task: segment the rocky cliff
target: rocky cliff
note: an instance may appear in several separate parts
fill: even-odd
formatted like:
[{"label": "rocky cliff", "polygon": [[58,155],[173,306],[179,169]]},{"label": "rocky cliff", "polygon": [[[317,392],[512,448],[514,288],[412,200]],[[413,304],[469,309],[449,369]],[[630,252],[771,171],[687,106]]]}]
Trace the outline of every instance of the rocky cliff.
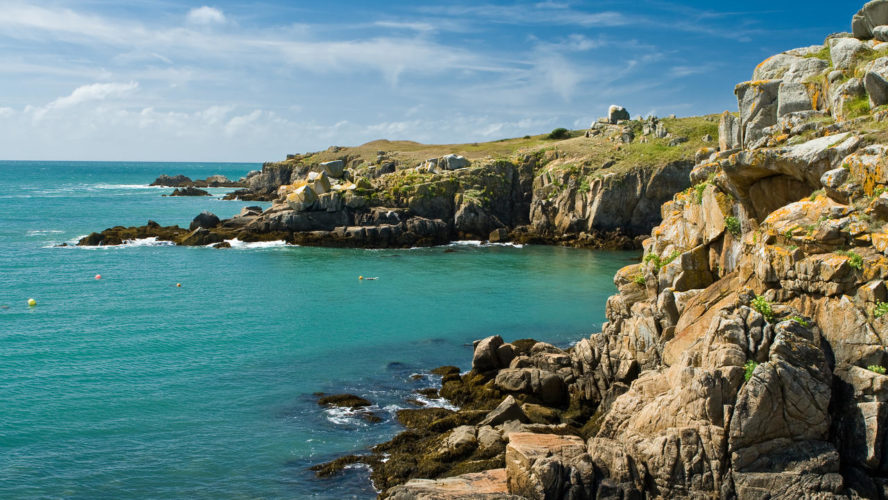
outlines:
[{"label": "rocky cliff", "polygon": [[333,147],[323,152],[289,156],[286,161],[264,165],[240,181],[249,187],[230,193],[229,198],[274,201],[268,210],[248,213],[188,232],[139,228],[114,228],[88,236],[81,244],[118,244],[136,233],[185,244],[204,245],[236,237],[246,242],[277,237],[297,244],[364,247],[398,247],[440,244],[459,239],[552,243],[580,246],[640,247],[641,237],[660,221],[660,205],[690,185],[688,175],[693,165],[696,150],[715,140],[717,116],[697,118],[628,120],[602,119],[588,132],[555,134],[469,145],[429,146],[413,143],[380,141],[353,148]]},{"label": "rocky cliff", "polygon": [[[441,393],[463,409],[437,418],[420,433],[414,429],[375,450],[392,459],[374,464],[374,480],[391,498],[531,498],[535,499],[652,498],[888,498],[888,307],[885,282],[888,274],[888,92],[888,46],[871,38],[888,39],[888,0],[869,2],[853,19],[854,34],[833,35],[822,45],[792,50],[767,59],[753,71],[753,80],[736,86],[739,112],[721,115],[718,150],[702,150],[690,175],[692,186],[661,206],[662,222],[644,242],[643,261],[620,270],[614,279],[619,292],[608,300],[604,329],[566,350],[535,341],[505,342],[496,336],[476,342],[471,372],[465,375],[445,374]],[[533,220],[563,231],[581,231],[589,221],[587,199],[570,190],[532,201]],[[654,179],[628,176],[628,192]],[[534,189],[544,189],[555,180],[536,177]],[[409,447],[413,458],[398,455]]]}]

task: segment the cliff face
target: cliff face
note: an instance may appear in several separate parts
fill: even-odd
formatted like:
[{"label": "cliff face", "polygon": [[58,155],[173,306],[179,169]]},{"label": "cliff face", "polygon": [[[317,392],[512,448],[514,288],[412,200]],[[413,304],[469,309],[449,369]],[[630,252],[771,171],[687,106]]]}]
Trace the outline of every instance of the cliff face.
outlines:
[{"label": "cliff face", "polygon": [[430,146],[415,143],[380,141],[353,148],[333,147],[324,152],[289,156],[285,162],[269,163],[240,181],[249,186],[229,194],[229,198],[273,201],[272,207],[264,211],[251,210],[210,227],[202,226],[188,232],[174,228],[114,228],[85,237],[80,244],[118,244],[134,235],[151,236],[186,245],[205,245],[235,238],[245,241],[284,239],[296,244],[356,247],[403,247],[440,244],[459,239],[551,243],[593,247],[638,248],[641,240],[660,219],[659,206],[688,185],[695,149],[714,139],[716,116],[693,118],[635,121],[622,120],[618,125],[602,118],[590,132],[572,137],[566,130],[556,138],[540,136],[478,144]]},{"label": "cliff face", "polygon": [[[619,271],[614,279],[620,293],[608,299],[604,329],[564,351],[548,346],[522,350],[493,337],[477,343],[472,372],[461,381],[511,396],[524,405],[545,402],[548,387],[564,387],[566,400],[551,404],[558,417],[529,424],[532,417],[495,428],[505,442],[500,495],[513,494],[528,498],[888,498],[888,292],[888,127],[881,90],[887,81],[888,45],[843,35],[831,37],[824,45],[790,51],[768,59],[755,69],[754,80],[737,85],[739,115],[725,113],[720,122],[720,150],[701,154],[690,176],[693,186],[661,206],[662,222],[644,243],[644,260]],[[534,204],[531,211],[545,226],[577,230],[590,218],[565,219],[566,207],[590,207],[574,190]],[[888,1],[870,2],[855,18],[855,34],[863,39],[888,30]],[[409,482],[390,491],[399,498],[421,498],[419,483]],[[585,441],[558,442],[552,434],[580,435]],[[645,183],[630,176],[626,192]],[[551,435],[530,441],[521,431]],[[424,482],[422,491],[444,491]]]}]

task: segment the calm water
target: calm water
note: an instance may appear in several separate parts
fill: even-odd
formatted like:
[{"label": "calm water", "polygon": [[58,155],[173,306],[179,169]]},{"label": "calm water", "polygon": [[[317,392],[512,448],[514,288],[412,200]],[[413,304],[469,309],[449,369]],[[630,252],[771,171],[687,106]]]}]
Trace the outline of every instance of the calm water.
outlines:
[{"label": "calm water", "polygon": [[[432,379],[413,381],[410,376],[447,363],[469,369],[472,339],[498,333],[510,340],[532,336],[564,346],[600,328],[614,272],[637,255],[542,247],[455,247],[405,250],[342,250],[255,245],[223,250],[146,245],[102,248],[58,248],[53,246],[113,225],[143,224],[149,219],[182,226],[203,209],[227,218],[249,203],[206,198],[163,198],[171,190],[144,187],[162,172],[199,178],[218,173],[237,179],[258,164],[192,164],[0,162],[0,498],[374,498],[365,470],[355,469],[333,480],[316,480],[306,467],[346,453],[364,450],[399,431],[392,418],[416,389],[434,384]],[[371,399],[385,422],[376,424],[317,407],[313,392],[353,392]],[[377,281],[358,281],[359,275],[380,277]],[[26,299],[34,298],[39,304],[29,310]]]}]

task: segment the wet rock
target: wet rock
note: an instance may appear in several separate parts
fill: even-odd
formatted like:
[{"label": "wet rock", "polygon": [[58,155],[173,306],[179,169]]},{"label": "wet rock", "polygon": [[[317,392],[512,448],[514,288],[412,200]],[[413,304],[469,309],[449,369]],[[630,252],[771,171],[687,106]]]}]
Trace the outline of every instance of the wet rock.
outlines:
[{"label": "wet rock", "polygon": [[169,196],[173,197],[184,196],[210,196],[210,193],[202,189],[194,187],[182,187],[180,188],[176,188]]},{"label": "wet rock", "polygon": [[338,394],[334,395],[327,395],[323,396],[318,399],[318,404],[322,406],[328,406],[354,409],[371,406],[372,404],[369,400],[352,394]]},{"label": "wet rock", "polygon": [[149,185],[152,186],[173,187],[190,186],[194,183],[190,178],[183,175],[169,176],[164,174],[159,177]]},{"label": "wet rock", "polygon": [[200,227],[205,228],[212,228],[217,226],[220,224],[220,220],[217,216],[212,213],[208,211],[204,211],[194,218],[189,226],[189,230],[194,230]]}]

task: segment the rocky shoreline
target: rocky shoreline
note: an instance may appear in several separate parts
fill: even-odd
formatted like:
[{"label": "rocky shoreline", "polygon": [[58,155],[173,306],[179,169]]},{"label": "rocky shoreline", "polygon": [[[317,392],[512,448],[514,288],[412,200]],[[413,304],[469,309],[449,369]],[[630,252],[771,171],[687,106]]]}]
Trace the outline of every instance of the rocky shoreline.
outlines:
[{"label": "rocky shoreline", "polygon": [[888,498],[888,234],[888,44],[888,0],[868,2],[853,19],[853,33],[831,35],[823,45],[791,50],[767,59],[755,69],[752,80],[736,86],[739,113],[723,113],[719,123],[719,149],[700,150],[690,175],[691,185],[661,206],[662,221],[645,241],[642,261],[619,270],[614,280],[618,293],[608,299],[603,329],[566,350],[532,340],[505,342],[497,335],[475,342],[471,371],[461,376],[456,368],[443,368],[440,394],[460,409],[406,410],[397,417],[407,430],[363,456],[351,456],[316,468],[320,475],[334,474],[344,463],[367,462],[382,498],[408,499]]},{"label": "rocky shoreline", "polygon": [[[250,208],[229,219],[188,229],[160,228],[155,225],[110,228],[82,239],[80,245],[121,244],[136,235],[187,245],[207,245],[235,238],[244,241],[284,240],[292,244],[335,247],[398,248],[439,245],[460,240],[546,244],[615,249],[639,248],[643,239],[660,220],[660,205],[691,184],[688,178],[697,150],[717,132],[716,117],[627,120],[614,116],[599,120],[588,133],[558,135],[558,140],[543,136],[477,145],[433,146],[381,141],[353,148],[334,147],[322,152],[291,156],[283,162],[269,163],[235,183],[216,175],[197,182],[183,176],[162,176],[153,183],[188,191],[184,194],[201,194],[199,186],[247,186],[225,195],[227,199],[273,201],[267,210]],[[472,150],[472,159],[453,153],[427,158],[432,154],[462,147]]]}]

